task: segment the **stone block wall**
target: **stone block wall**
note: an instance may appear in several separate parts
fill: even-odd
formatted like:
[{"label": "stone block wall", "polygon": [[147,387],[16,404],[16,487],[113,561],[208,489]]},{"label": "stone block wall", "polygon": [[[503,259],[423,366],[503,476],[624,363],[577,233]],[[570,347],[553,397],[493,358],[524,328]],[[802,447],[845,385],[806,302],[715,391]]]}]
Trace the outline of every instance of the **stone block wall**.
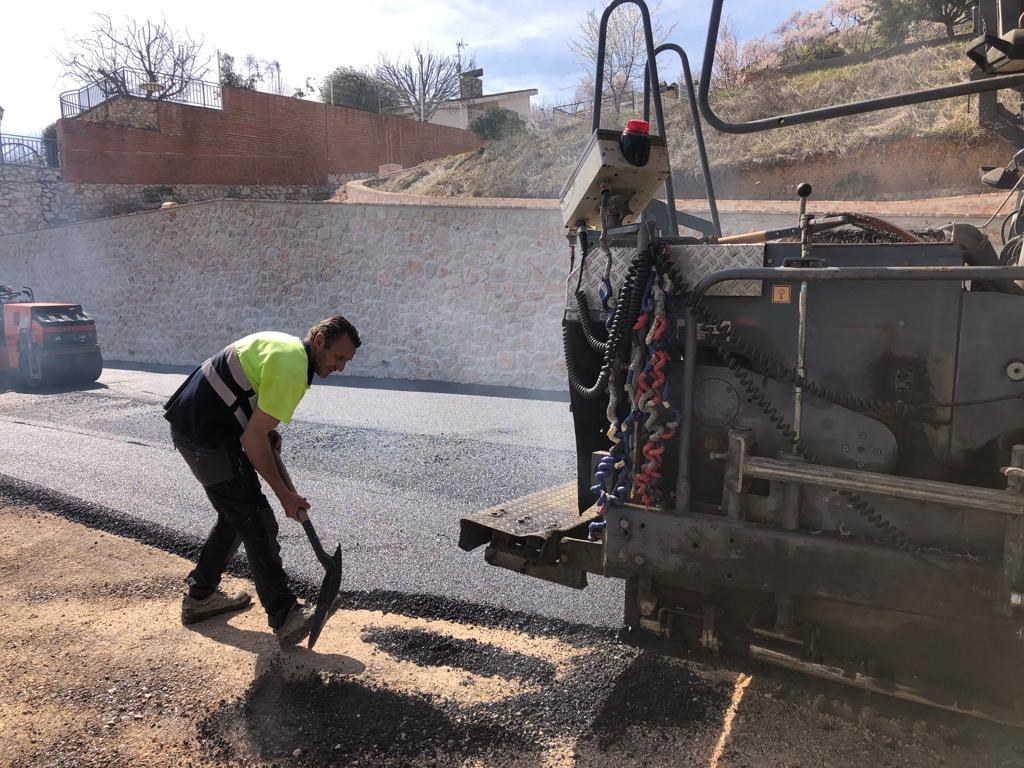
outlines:
[{"label": "stone block wall", "polygon": [[143,130],[159,130],[158,102],[139,98],[116,97],[95,107],[84,113],[77,118],[86,122],[112,125]]},{"label": "stone block wall", "polygon": [[62,181],[61,169],[5,164],[0,164],[0,234],[26,231],[76,222],[121,215],[160,208],[164,202],[189,203],[226,198],[281,200],[324,200],[330,197],[348,177],[332,176],[322,185],[157,185],[69,183]]},{"label": "stone block wall", "polygon": [[0,164],[0,233],[24,231],[49,226],[48,221],[54,216],[60,205],[58,200],[61,177],[59,169],[7,164]]},{"label": "stone block wall", "polygon": [[40,300],[71,300],[82,303],[95,318],[106,359],[171,364],[195,364],[232,340],[256,329],[277,329],[301,335],[316,319],[340,311],[358,326],[365,342],[348,372],[359,375],[552,389],[566,388],[560,338],[566,263],[565,242],[557,210],[437,207],[223,200],[0,237],[0,275],[6,283],[32,286]]}]

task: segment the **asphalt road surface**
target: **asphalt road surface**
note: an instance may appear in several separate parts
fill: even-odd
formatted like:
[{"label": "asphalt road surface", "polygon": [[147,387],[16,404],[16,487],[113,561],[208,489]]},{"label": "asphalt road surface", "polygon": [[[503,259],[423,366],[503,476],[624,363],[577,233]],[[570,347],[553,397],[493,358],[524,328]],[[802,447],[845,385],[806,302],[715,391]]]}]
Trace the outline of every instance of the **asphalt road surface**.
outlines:
[{"label": "asphalt road surface", "polygon": [[[485,564],[480,549],[469,554],[456,547],[460,515],[573,479],[574,460],[571,418],[565,401],[433,392],[419,392],[346,385],[344,375],[326,381],[318,380],[301,403],[292,423],[282,428],[284,457],[297,488],[312,503],[311,516],[326,547],[340,540],[345,555],[345,590],[392,590],[404,593],[436,595],[591,624],[615,626],[622,615],[622,583],[595,577],[583,592],[548,584]],[[214,511],[172,445],[161,405],[185,374],[108,367],[95,388],[70,392],[22,393],[0,389],[0,472],[202,540],[212,524]],[[323,574],[299,525],[286,519],[280,514],[282,554],[289,574],[317,584]]]}]

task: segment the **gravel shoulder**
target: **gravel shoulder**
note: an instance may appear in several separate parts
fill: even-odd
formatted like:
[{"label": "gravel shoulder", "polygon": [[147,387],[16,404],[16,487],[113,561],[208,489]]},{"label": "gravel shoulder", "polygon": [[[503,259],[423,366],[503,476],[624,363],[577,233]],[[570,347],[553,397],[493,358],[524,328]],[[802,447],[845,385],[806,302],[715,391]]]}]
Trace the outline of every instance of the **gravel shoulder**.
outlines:
[{"label": "gravel shoulder", "polygon": [[[185,628],[177,621],[182,581],[190,563],[175,555],[25,506],[0,506],[0,766],[350,766],[657,766],[1007,766],[1024,764],[1024,737],[1018,731],[909,709],[893,714],[845,694],[762,669],[715,668],[618,644],[606,631],[559,633],[553,624],[538,633],[516,628],[360,608],[340,610],[327,626],[316,650],[280,650],[259,607]],[[226,587],[252,589],[246,581],[231,577]]]}]

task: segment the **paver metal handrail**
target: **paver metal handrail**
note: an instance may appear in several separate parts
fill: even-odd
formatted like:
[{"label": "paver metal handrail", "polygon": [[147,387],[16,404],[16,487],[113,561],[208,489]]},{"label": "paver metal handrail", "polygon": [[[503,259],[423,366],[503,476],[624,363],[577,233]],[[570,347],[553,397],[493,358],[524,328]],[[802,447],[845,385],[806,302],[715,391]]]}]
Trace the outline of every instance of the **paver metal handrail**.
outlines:
[{"label": "paver metal handrail", "polygon": [[[607,33],[609,18],[617,7],[626,3],[631,3],[637,6],[641,15],[647,56],[645,68],[652,83],[661,83],[658,76],[656,55],[649,10],[644,0],[612,0],[605,9],[600,20],[599,27],[594,88],[594,97],[592,117],[592,131],[596,133],[600,129]],[[673,236],[678,235],[678,221],[671,172],[665,177],[664,186],[670,229]],[[658,133],[662,138],[666,137],[660,86],[653,91],[654,111]]]},{"label": "paver metal handrail", "polygon": [[0,164],[23,165],[42,167],[60,167],[60,155],[58,142],[53,139],[6,134],[0,134]]},{"label": "paver metal handrail", "polygon": [[[696,146],[702,172],[706,195],[715,237],[721,237],[722,232],[701,123],[692,76],[687,55],[680,45],[672,43],[663,43],[655,49],[655,55],[665,51],[675,52],[679,56],[690,108]],[[643,100],[643,119],[649,121],[651,84],[649,70],[645,69]]]},{"label": "paver metal handrail", "polygon": [[[109,77],[102,77],[76,90],[64,92],[60,96],[62,118],[74,118],[117,96],[127,96],[214,109],[222,109],[222,88],[220,83],[190,79],[183,84],[178,80],[172,81],[161,74],[154,78],[142,71],[122,67]],[[170,89],[173,95],[166,95]]]}]

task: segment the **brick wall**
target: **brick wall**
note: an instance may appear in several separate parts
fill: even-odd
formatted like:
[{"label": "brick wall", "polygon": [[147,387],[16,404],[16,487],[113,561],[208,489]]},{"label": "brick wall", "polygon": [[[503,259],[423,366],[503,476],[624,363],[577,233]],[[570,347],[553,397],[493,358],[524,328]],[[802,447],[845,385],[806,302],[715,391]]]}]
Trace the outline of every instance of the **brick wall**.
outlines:
[{"label": "brick wall", "polygon": [[482,146],[482,141],[474,132],[355,110],[235,88],[223,88],[223,110],[214,110],[163,102],[156,104],[156,127],[134,128],[108,121],[96,122],[80,119],[60,120],[57,134],[62,143],[64,178],[67,182],[149,184],[322,184],[328,176],[372,172],[383,163],[399,163],[405,166]]}]

